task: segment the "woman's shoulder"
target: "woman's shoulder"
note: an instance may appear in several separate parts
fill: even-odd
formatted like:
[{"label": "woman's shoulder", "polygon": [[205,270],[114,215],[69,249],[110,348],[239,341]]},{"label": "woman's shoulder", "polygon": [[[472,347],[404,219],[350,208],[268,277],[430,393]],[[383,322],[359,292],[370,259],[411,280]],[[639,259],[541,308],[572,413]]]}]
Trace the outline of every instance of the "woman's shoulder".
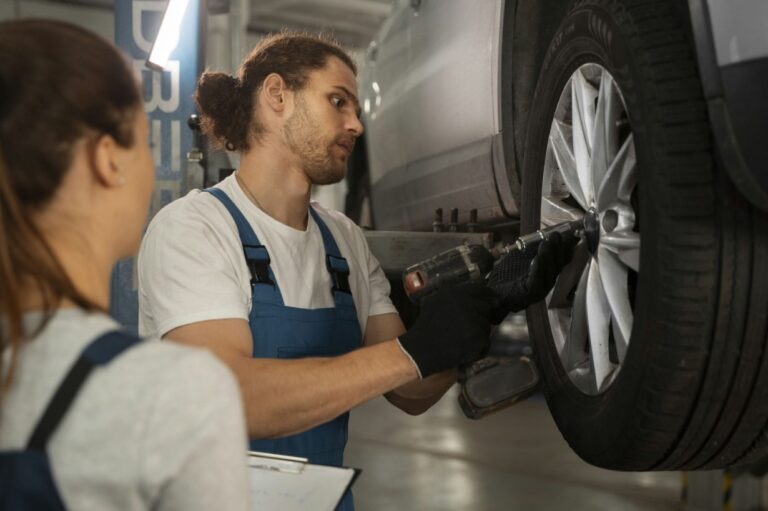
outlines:
[{"label": "woman's shoulder", "polygon": [[[224,420],[225,416],[236,422],[244,421],[239,388],[231,371],[211,353],[205,349],[186,346],[173,341],[147,338],[141,340],[102,369],[94,378],[87,393],[100,408],[124,406],[132,410],[144,425],[145,434],[150,436],[146,441],[151,443],[155,438],[164,438],[170,432],[188,440],[207,428],[218,419]],[[183,451],[182,445],[175,448]]]},{"label": "woman's shoulder", "polygon": [[[105,476],[126,482],[118,489],[110,488],[111,494],[122,492],[130,499],[138,491],[152,502],[165,498],[163,491],[180,476],[179,484],[196,488],[205,482],[199,472],[186,470],[194,460],[206,467],[223,459],[226,464],[234,464],[246,444],[242,403],[234,378],[226,367],[207,351],[184,346],[167,340],[137,338],[137,342],[107,364],[96,369],[89,376],[51,444],[52,463],[64,481],[76,481],[79,489],[75,492],[73,484],[63,483],[64,498],[76,502],[83,494],[96,495],[105,488]],[[54,346],[69,344],[67,368],[90,341],[121,326],[105,314],[73,311],[58,317],[49,325],[53,328],[38,345],[37,359],[55,359]],[[40,410],[50,398],[37,399],[38,404],[13,439],[16,445],[22,445]],[[30,406],[18,400],[17,409],[23,411]],[[29,377],[40,376],[40,370],[26,371]]]}]

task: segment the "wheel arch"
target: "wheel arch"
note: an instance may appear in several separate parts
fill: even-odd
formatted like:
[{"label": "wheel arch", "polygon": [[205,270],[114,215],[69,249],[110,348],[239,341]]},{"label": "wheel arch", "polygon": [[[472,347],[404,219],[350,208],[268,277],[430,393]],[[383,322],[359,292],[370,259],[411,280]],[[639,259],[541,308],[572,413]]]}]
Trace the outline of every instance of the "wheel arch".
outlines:
[{"label": "wheel arch", "polygon": [[[546,51],[561,21],[573,4],[573,0],[544,0],[533,2],[514,0],[506,0],[503,8],[501,32],[500,71],[500,115],[501,125],[500,150],[494,159],[494,163],[502,168],[506,183],[497,177],[497,187],[508,186],[515,202],[519,205],[521,197],[522,169],[525,147],[524,143],[531,103]],[[499,189],[498,193],[502,196],[507,191]]]}]

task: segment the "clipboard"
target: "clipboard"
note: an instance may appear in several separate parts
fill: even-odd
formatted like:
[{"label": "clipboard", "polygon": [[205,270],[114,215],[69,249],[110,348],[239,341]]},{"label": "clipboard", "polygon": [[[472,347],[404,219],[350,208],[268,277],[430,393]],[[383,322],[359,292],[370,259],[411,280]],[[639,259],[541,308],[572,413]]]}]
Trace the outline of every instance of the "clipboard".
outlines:
[{"label": "clipboard", "polygon": [[362,471],[356,468],[310,464],[307,459],[259,452],[248,451],[249,477],[252,509],[262,511],[334,511],[344,495]]}]

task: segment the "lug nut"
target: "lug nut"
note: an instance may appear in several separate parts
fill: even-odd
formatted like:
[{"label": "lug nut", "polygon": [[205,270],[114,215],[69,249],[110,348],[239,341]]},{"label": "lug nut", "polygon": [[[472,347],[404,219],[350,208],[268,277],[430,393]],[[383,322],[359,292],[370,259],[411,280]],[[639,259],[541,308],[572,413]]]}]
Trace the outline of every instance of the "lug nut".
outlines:
[{"label": "lug nut", "polygon": [[619,218],[618,213],[614,210],[608,210],[603,213],[602,224],[603,229],[606,233],[611,232],[617,227]]}]

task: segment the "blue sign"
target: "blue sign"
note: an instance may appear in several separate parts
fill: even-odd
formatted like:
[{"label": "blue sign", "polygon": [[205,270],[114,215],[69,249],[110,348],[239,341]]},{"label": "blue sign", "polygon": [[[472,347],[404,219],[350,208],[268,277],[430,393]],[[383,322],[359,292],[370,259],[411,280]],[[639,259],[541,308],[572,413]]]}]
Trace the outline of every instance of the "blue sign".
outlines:
[{"label": "blue sign", "polygon": [[[160,26],[168,0],[120,0],[115,3],[115,42],[131,59],[136,73],[141,79],[144,98],[144,106],[150,121],[150,138],[156,169],[156,185],[149,216],[150,220],[158,210],[179,197],[182,190],[182,173],[187,153],[192,146],[192,133],[187,126],[187,119],[194,111],[193,95],[198,77],[199,63],[199,32],[200,0],[190,0],[181,27],[178,45],[171,53],[168,64],[163,72],[150,70],[145,64]],[[138,303],[135,259],[118,262],[112,277],[111,313],[116,320],[134,331],[138,330]]]}]

